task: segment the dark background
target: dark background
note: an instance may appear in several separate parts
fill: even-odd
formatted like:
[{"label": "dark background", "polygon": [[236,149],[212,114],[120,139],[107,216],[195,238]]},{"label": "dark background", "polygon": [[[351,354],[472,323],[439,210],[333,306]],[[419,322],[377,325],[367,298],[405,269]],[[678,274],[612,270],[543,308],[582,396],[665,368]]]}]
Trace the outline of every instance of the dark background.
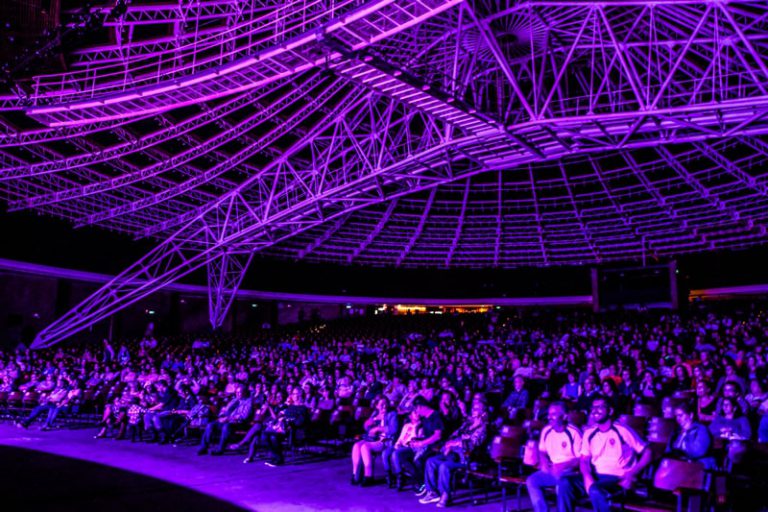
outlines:
[{"label": "dark background", "polygon": [[[539,268],[464,270],[445,270],[370,268],[360,266],[323,265],[267,259],[256,256],[242,288],[269,291],[348,295],[431,297],[464,297],[468,298],[567,295],[591,295],[590,270],[588,266]],[[149,251],[158,242],[151,240],[134,240],[129,237],[94,228],[73,229],[70,224],[62,220],[25,212],[14,213],[0,212],[0,257],[28,262],[108,274],[118,273]],[[739,251],[708,252],[677,257],[682,290],[749,284],[768,283],[768,247],[763,246]],[[204,275],[197,273],[186,280],[193,284],[205,284]],[[606,267],[641,265],[640,261]],[[646,264],[653,265],[667,261],[649,259]]]}]

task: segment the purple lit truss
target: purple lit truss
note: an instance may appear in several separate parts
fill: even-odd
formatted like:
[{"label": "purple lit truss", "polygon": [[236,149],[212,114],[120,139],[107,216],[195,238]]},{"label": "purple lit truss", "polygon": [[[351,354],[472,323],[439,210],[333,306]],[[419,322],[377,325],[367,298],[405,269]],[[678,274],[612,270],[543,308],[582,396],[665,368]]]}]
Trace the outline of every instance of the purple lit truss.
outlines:
[{"label": "purple lit truss", "polygon": [[47,347],[200,268],[208,269],[211,325],[220,326],[255,252],[282,258],[400,267],[501,267],[585,264],[746,246],[766,242],[768,141],[768,0],[465,1],[452,0],[226,1],[180,0],[173,5],[133,1],[117,19],[111,5],[95,8],[106,45],[82,47],[67,54],[64,73],[31,76],[17,84],[20,94],[0,96],[0,192],[12,210],[28,209],[159,241],[156,248],[38,335],[34,347]]}]

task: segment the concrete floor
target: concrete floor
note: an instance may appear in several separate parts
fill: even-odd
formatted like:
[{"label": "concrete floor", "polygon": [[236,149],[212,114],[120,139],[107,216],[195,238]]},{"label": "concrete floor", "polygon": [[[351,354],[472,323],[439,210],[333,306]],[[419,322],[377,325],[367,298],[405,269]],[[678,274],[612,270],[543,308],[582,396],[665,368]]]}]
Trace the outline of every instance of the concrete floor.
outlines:
[{"label": "concrete floor", "polygon": [[[211,510],[226,512],[253,511],[267,512],[346,511],[422,511],[435,509],[434,505],[420,505],[411,492],[397,492],[380,485],[365,489],[349,486],[349,460],[302,456],[302,461],[275,468],[266,467],[261,461],[248,465],[242,463],[243,455],[208,456],[198,457],[193,446],[176,447],[93,439],[94,429],[42,432],[36,429],[22,430],[4,422],[0,426],[0,492],[3,512],[20,511],[86,511],[129,510],[133,512]],[[491,495],[488,502],[474,507],[466,491],[459,491],[453,510],[470,510],[474,512],[499,512],[502,508],[498,493]]]}]

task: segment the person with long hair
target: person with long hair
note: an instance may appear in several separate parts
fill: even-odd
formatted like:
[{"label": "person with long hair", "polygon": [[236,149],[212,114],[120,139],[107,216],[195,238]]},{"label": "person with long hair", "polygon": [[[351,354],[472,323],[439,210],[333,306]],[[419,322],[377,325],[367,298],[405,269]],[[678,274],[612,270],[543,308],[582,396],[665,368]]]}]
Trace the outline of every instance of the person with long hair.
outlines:
[{"label": "person with long hair", "polygon": [[[384,452],[386,448],[392,445],[398,433],[399,425],[397,412],[392,409],[389,399],[385,396],[380,396],[374,402],[374,410],[372,414],[364,423],[366,434],[363,439],[354,444],[352,450],[352,485],[370,486],[373,482],[373,462],[376,454]],[[383,463],[389,479],[391,479],[391,470],[388,457],[383,457]],[[361,466],[363,474],[361,479],[360,472]]]}]

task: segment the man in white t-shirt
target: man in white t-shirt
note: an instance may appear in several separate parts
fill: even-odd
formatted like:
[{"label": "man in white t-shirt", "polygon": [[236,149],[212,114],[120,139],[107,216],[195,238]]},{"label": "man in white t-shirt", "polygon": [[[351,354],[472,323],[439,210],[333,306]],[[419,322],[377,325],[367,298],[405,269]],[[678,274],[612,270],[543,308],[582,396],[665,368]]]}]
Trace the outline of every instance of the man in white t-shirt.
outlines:
[{"label": "man in white t-shirt", "polygon": [[584,481],[584,487],[590,498],[595,512],[610,512],[610,496],[621,488],[630,489],[636,476],[651,462],[651,453],[646,442],[641,439],[639,435],[630,428],[612,421],[613,411],[606,397],[598,396],[593,400],[590,414],[594,425],[585,430],[582,441],[580,466]]},{"label": "man in white t-shirt", "polygon": [[566,415],[566,408],[563,402],[554,402],[548,408],[548,425],[542,430],[539,442],[539,452],[540,470],[529,476],[526,483],[531,501],[533,512],[548,512],[548,506],[543,493],[543,489],[549,487],[555,487],[556,491],[558,512],[571,512],[574,508],[574,499],[580,485],[579,479],[574,478],[578,471],[582,440],[582,434],[577,427],[567,424]]}]

